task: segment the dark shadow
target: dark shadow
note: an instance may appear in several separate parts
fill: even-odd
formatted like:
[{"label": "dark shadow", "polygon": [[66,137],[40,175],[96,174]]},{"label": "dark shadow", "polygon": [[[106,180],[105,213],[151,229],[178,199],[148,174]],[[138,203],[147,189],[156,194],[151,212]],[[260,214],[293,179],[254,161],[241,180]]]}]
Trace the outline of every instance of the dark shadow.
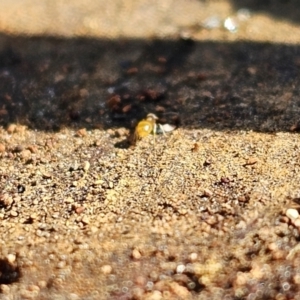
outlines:
[{"label": "dark shadow", "polygon": [[232,4],[234,5],[235,9],[246,8],[251,10],[254,12],[260,12],[269,14],[271,16],[276,18],[280,20],[285,19],[292,22],[296,23],[300,23],[300,8],[298,0],[241,0],[231,0]]},{"label": "dark shadow", "polygon": [[15,266],[14,266],[4,259],[0,259],[0,284],[10,284],[18,281],[21,276],[21,273],[19,267]]},{"label": "dark shadow", "polygon": [[13,37],[2,34],[0,38],[1,47],[0,56],[0,124],[5,127],[10,123],[18,123],[26,125],[33,129],[51,131],[70,126],[76,128],[82,127],[91,128],[131,127],[149,112],[154,112],[166,121],[179,112],[182,127],[240,130],[253,130],[267,132],[297,130],[300,110],[299,88],[300,46],[264,43],[244,42],[229,43],[219,42],[196,42],[189,40],[103,40],[89,38]]}]

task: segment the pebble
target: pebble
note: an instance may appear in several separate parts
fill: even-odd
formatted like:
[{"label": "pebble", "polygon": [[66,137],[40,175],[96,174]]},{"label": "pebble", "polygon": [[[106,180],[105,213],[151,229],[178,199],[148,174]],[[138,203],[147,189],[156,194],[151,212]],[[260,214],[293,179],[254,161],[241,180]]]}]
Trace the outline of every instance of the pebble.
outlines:
[{"label": "pebble", "polygon": [[112,271],[112,266],[110,265],[103,265],[101,268],[101,272],[106,275],[110,274]]},{"label": "pebble", "polygon": [[16,124],[10,124],[7,129],[7,132],[10,134],[14,133],[16,130],[16,126],[17,128]]},{"label": "pebble", "polygon": [[131,110],[132,106],[133,105],[129,104],[127,105],[122,108],[122,112],[125,113],[129,112]]},{"label": "pebble", "polygon": [[294,224],[296,227],[300,227],[300,218],[297,218],[294,222]]},{"label": "pebble", "polygon": [[233,33],[237,32],[238,28],[238,23],[236,19],[232,17],[229,17],[225,19],[224,24],[223,23],[224,28]]},{"label": "pebble", "polygon": [[253,165],[253,164],[257,163],[257,159],[254,157],[249,157],[246,162],[246,165]]},{"label": "pebble", "polygon": [[297,210],[292,208],[290,208],[286,210],[286,215],[289,219],[294,220],[298,218],[299,214]]},{"label": "pebble", "polygon": [[154,291],[148,294],[147,295],[144,299],[147,300],[162,300],[163,298],[162,293],[159,291]]},{"label": "pebble", "polygon": [[1,293],[5,294],[9,294],[10,293],[10,289],[9,285],[3,284],[1,284],[0,287]]},{"label": "pebble", "polygon": [[194,252],[190,254],[189,257],[190,260],[193,261],[197,260],[198,256],[197,253]]},{"label": "pebble", "polygon": [[170,282],[170,287],[171,289],[174,293],[175,294],[182,299],[189,299],[190,293],[187,288],[181,285],[176,282],[172,282],[171,284]]},{"label": "pebble", "polygon": [[18,216],[18,212],[13,210],[10,212],[10,215],[13,217],[17,217]]},{"label": "pebble", "polygon": [[240,286],[242,286],[246,284],[249,279],[249,273],[239,272],[238,272],[236,276],[235,283],[235,285]]},{"label": "pebble", "polygon": [[85,209],[85,207],[81,206],[77,207],[75,209],[76,214],[81,214]]},{"label": "pebble", "polygon": [[139,259],[141,258],[141,254],[139,250],[135,248],[132,252],[132,256],[133,258],[138,260]]},{"label": "pebble", "polygon": [[23,159],[27,159],[31,157],[31,151],[27,149],[21,151],[21,156]]},{"label": "pebble", "polygon": [[88,216],[83,216],[81,222],[86,225],[90,223],[90,220]]},{"label": "pebble", "polygon": [[12,264],[14,263],[16,259],[16,255],[14,254],[8,254],[6,257],[7,261]]},{"label": "pebble", "polygon": [[86,136],[87,132],[85,128],[81,128],[83,129],[79,129],[76,133],[77,136],[82,137]]},{"label": "pebble", "polygon": [[83,165],[83,169],[86,173],[90,168],[90,163],[87,161],[85,161]]},{"label": "pebble", "polygon": [[57,264],[57,268],[61,269],[65,267],[66,266],[66,262],[65,261],[61,261]]},{"label": "pebble", "polygon": [[75,200],[71,197],[68,197],[65,199],[65,203],[73,203],[74,201]]},{"label": "pebble", "polygon": [[178,265],[176,269],[176,273],[181,274],[185,271],[186,268],[185,265],[181,264],[179,265]]},{"label": "pebble", "polygon": [[212,191],[208,189],[204,189],[203,191],[203,195],[207,197],[210,197],[214,194],[213,193]]},{"label": "pebble", "polygon": [[35,145],[30,145],[26,148],[32,153],[37,153],[38,149],[37,148]]},{"label": "pebble", "polygon": [[5,152],[6,148],[4,144],[0,143],[0,151],[1,153]]},{"label": "pebble", "polygon": [[300,285],[300,274],[295,274],[293,278],[294,283],[298,285]]},{"label": "pebble", "polygon": [[70,295],[69,293],[68,299],[73,300],[79,300],[80,298],[77,294],[73,293],[71,293]]},{"label": "pebble", "polygon": [[211,16],[206,19],[205,20],[203,24],[203,28],[204,27],[207,29],[211,29],[220,28],[221,26],[221,20],[219,16]]},{"label": "pebble", "polygon": [[39,288],[43,289],[44,288],[47,286],[47,281],[43,280],[40,280],[38,283]]},{"label": "pebble", "polygon": [[143,297],[144,293],[144,289],[140,287],[135,287],[132,291],[133,299],[141,299]]}]

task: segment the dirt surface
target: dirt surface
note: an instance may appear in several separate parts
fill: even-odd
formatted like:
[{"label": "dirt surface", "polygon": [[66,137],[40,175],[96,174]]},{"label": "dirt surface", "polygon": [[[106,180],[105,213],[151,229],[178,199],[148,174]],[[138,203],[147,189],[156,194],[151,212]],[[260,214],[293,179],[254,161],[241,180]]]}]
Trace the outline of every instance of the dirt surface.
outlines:
[{"label": "dirt surface", "polygon": [[[67,1],[5,1],[0,2],[0,183],[1,187],[0,200],[0,300],[21,299],[133,299],[137,300],[184,299],[300,299],[300,241],[299,140],[300,30],[298,1],[270,1],[263,5],[258,1],[160,1],[116,1],[111,3],[76,1],[70,6]],[[150,112],[157,114],[161,123],[175,124],[177,129],[166,135],[148,136],[132,146],[127,142],[136,124]]]}]

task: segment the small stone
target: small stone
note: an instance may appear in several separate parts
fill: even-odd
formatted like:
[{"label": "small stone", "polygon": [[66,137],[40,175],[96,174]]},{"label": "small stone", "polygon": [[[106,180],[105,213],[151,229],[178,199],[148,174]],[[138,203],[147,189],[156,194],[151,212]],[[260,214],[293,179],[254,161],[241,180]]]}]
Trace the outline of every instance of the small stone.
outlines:
[{"label": "small stone", "polygon": [[250,273],[254,279],[260,280],[264,275],[263,269],[262,268],[262,264],[261,266],[258,262],[252,264],[252,268],[250,272]]},{"label": "small stone", "polygon": [[294,224],[296,227],[300,227],[300,218],[297,218],[294,222]]},{"label": "small stone", "polygon": [[110,274],[112,271],[112,267],[109,265],[103,265],[101,268],[101,272],[106,275]]},{"label": "small stone", "polygon": [[9,195],[8,194],[4,194],[0,196],[0,198],[2,205],[6,206],[5,207],[9,206],[13,203],[14,199]]},{"label": "small stone", "polygon": [[82,137],[86,136],[87,134],[87,132],[85,128],[81,128],[83,129],[79,129],[76,133],[77,136]]},{"label": "small stone", "polygon": [[135,248],[132,252],[132,256],[133,258],[138,260],[139,259],[141,258],[141,254],[139,250]]},{"label": "small stone", "polygon": [[31,157],[31,151],[27,149],[21,151],[21,156],[23,159],[27,159]]},{"label": "small stone", "polygon": [[185,268],[185,265],[181,264],[177,266],[176,271],[178,274],[182,274],[185,270],[186,266]]},{"label": "small stone", "polygon": [[279,218],[280,222],[285,223],[289,223],[289,218],[285,216],[282,216]]},{"label": "small stone", "polygon": [[52,174],[46,171],[42,173],[42,175],[44,179],[48,179],[52,178]]},{"label": "small stone", "polygon": [[53,214],[52,213],[52,218],[56,219],[59,218],[59,213],[57,212]]},{"label": "small stone", "polygon": [[16,130],[14,130],[18,133],[23,133],[27,130],[27,126],[22,125],[18,125],[17,127],[16,125]]},{"label": "small stone", "polygon": [[295,274],[293,278],[294,283],[298,285],[300,284],[300,274]]},{"label": "small stone", "polygon": [[33,213],[30,215],[30,219],[33,221],[38,219],[38,214],[37,213]]},{"label": "small stone", "polygon": [[74,199],[70,197],[69,197],[65,199],[65,203],[69,203],[69,204],[74,202]]},{"label": "small stone", "polygon": [[115,133],[115,137],[122,137],[128,135],[129,132],[128,129],[127,129],[123,127],[116,129],[114,135]]},{"label": "small stone", "polygon": [[140,286],[142,286],[146,285],[147,281],[147,280],[144,276],[140,275],[135,278],[135,283]]},{"label": "small stone", "polygon": [[132,67],[128,69],[127,69],[126,73],[129,75],[132,75],[138,73],[138,68],[136,67]]},{"label": "small stone", "polygon": [[6,257],[7,261],[12,264],[14,263],[16,259],[16,255],[14,254],[8,254]]},{"label": "small stone", "polygon": [[255,165],[253,164],[257,163],[257,159],[254,157],[249,157],[246,162],[245,165]]},{"label": "small stone", "polygon": [[10,134],[14,133],[16,130],[16,126],[17,128],[16,124],[10,124],[7,129],[7,132]]},{"label": "small stone", "polygon": [[23,300],[24,299],[34,299],[35,295],[34,295],[29,291],[25,290],[21,290],[19,293]]},{"label": "small stone", "polygon": [[85,207],[81,206],[75,208],[75,212],[78,214],[81,214],[85,209]]},{"label": "small stone", "polygon": [[79,300],[80,298],[77,294],[73,293],[72,293],[68,295],[67,299],[74,300]]},{"label": "small stone", "polygon": [[100,185],[104,183],[104,180],[98,179],[100,180],[96,180],[92,183],[95,185]]},{"label": "small stone", "polygon": [[41,291],[40,290],[39,286],[31,284],[31,286],[30,284],[27,288],[28,290],[33,292],[33,291],[37,292]]},{"label": "small stone", "polygon": [[190,293],[186,287],[182,286],[176,282],[172,282],[171,284],[170,282],[170,287],[171,289],[174,293],[175,294],[180,298],[183,299],[189,299],[190,295]]},{"label": "small stone", "polygon": [[10,289],[9,285],[3,284],[1,284],[0,287],[1,293],[8,295],[10,293]]},{"label": "small stone", "polygon": [[272,251],[278,250],[278,245],[274,242],[273,242],[268,245],[268,249]]},{"label": "small stone", "polygon": [[18,216],[18,212],[13,210],[12,210],[10,214],[12,217],[17,217]]},{"label": "small stone", "polygon": [[46,287],[47,285],[47,281],[41,280],[39,281],[37,282],[39,283],[37,283],[40,288],[42,289]]},{"label": "small stone", "polygon": [[249,279],[249,273],[239,272],[238,271],[236,277],[235,281],[235,285],[238,286],[242,286],[246,284]]},{"label": "small stone", "polygon": [[286,210],[286,215],[289,219],[294,220],[298,218],[299,214],[297,210],[292,208],[290,208]]},{"label": "small stone", "polygon": [[204,189],[203,194],[203,195],[207,197],[211,197],[213,194],[213,192],[212,191],[208,189]]},{"label": "small stone", "polygon": [[5,152],[6,148],[4,144],[0,143],[0,153],[1,153]]},{"label": "small stone", "polygon": [[36,146],[34,145],[30,145],[26,148],[32,153],[36,153],[38,150]]},{"label": "small stone", "polygon": [[166,109],[164,109],[166,108],[160,105],[158,105],[155,107],[155,111],[158,112],[165,112]]},{"label": "small stone", "polygon": [[148,294],[147,295],[145,298],[142,299],[149,300],[160,300],[164,299],[161,292],[156,290],[152,292]]},{"label": "small stone", "polygon": [[89,95],[89,91],[87,89],[83,88],[79,90],[79,93],[81,97],[88,97]]},{"label": "small stone", "polygon": [[133,299],[142,299],[142,298],[144,294],[144,289],[140,287],[135,287],[134,289],[133,287],[132,293]]},{"label": "small stone", "polygon": [[132,106],[131,104],[127,104],[129,105],[125,105],[122,109],[122,112],[125,113],[129,112],[131,110]]},{"label": "small stone", "polygon": [[90,167],[90,163],[87,161],[85,161],[83,165],[83,169],[86,173],[88,171]]},{"label": "small stone", "polygon": [[273,253],[272,257],[274,258],[272,259],[279,260],[280,260],[286,257],[286,255],[285,251],[278,249],[279,250],[274,250]]},{"label": "small stone", "polygon": [[189,257],[191,261],[195,261],[198,257],[197,253],[194,252],[190,254]]},{"label": "small stone", "polygon": [[61,261],[57,264],[57,268],[61,269],[65,267],[66,266],[66,262],[65,261]]},{"label": "small stone", "polygon": [[81,222],[86,225],[90,223],[90,220],[88,216],[83,216]]}]

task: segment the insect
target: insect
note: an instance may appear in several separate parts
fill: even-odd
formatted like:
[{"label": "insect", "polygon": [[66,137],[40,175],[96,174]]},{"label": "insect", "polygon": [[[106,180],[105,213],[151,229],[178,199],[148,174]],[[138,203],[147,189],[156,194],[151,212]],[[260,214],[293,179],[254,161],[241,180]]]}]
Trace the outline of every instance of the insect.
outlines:
[{"label": "insect", "polygon": [[155,137],[158,127],[160,128],[160,129],[163,133],[165,136],[165,132],[161,124],[157,123],[158,118],[155,114],[151,113],[149,113],[146,117],[146,118],[140,121],[137,125],[134,132],[131,143],[135,144],[137,140],[139,140],[153,133]]}]

